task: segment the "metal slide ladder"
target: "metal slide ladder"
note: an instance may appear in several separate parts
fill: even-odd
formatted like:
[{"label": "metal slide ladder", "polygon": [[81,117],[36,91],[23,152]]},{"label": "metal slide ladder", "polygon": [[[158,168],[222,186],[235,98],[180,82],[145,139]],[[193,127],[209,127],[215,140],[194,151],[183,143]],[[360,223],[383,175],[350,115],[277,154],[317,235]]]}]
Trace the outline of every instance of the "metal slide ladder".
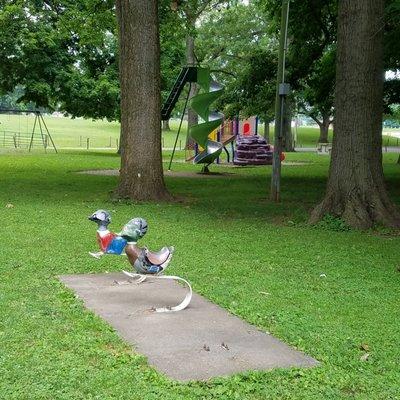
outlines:
[{"label": "metal slide ladder", "polygon": [[161,112],[161,120],[167,120],[169,119],[174,108],[177,102],[184,87],[187,82],[196,82],[197,74],[197,67],[184,67],[181,71],[175,82],[173,87],[167,99],[163,105]]}]

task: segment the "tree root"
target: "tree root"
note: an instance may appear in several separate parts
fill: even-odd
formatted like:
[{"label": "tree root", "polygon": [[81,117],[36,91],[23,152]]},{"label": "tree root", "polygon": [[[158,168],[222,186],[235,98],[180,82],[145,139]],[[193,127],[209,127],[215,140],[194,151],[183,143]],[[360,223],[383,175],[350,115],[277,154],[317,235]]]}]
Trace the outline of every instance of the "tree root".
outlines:
[{"label": "tree root", "polygon": [[357,191],[353,191],[344,197],[338,196],[335,192],[328,193],[322,202],[315,207],[311,214],[309,222],[312,224],[319,222],[325,215],[329,214],[342,219],[345,223],[354,228],[359,229],[368,229],[378,225],[382,225],[391,228],[400,229],[400,212],[388,198],[385,193],[381,193],[369,191],[363,195]]}]

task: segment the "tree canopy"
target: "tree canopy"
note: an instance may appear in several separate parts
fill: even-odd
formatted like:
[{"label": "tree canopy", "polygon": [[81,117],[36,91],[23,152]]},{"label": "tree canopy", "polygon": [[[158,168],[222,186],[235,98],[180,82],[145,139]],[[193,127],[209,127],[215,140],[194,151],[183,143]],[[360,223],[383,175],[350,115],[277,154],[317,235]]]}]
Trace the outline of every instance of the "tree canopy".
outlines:
[{"label": "tree canopy", "polygon": [[[119,105],[118,56],[114,0],[87,0],[79,2],[67,0],[1,0],[0,19],[1,58],[0,73],[0,94],[10,93],[18,85],[25,89],[20,101],[33,101],[38,106],[62,110],[74,116],[97,118],[119,119]],[[185,62],[185,40],[188,34],[195,36],[197,61],[212,68],[228,89],[220,104],[228,115],[240,112],[244,115],[256,114],[271,118],[275,79],[273,68],[276,62],[276,50],[281,0],[254,0],[246,4],[236,0],[201,0],[179,1],[161,0],[159,4],[161,55],[161,82],[162,98],[166,97],[180,68]],[[291,2],[289,29],[288,77],[302,110],[321,123],[328,111],[332,119],[334,85],[337,5],[335,0],[308,0],[303,2]],[[385,50],[385,68],[395,70],[400,66],[399,29],[400,0],[386,1]],[[385,97],[386,111],[390,112],[389,104],[399,103],[400,94],[398,80],[385,83]]]},{"label": "tree canopy", "polygon": [[[17,85],[25,89],[18,101],[27,102],[34,102],[36,106],[62,110],[74,116],[81,116],[94,119],[105,118],[111,120],[120,119],[120,92],[118,74],[118,54],[115,9],[114,1],[87,0],[79,2],[67,0],[38,1],[33,0],[2,0],[0,10],[0,56],[3,61],[0,66],[0,93],[5,94],[13,91]],[[177,15],[170,10],[170,1],[163,0],[159,2],[162,78],[161,82],[164,97],[172,84],[183,61],[184,53],[184,44],[183,27]]]},{"label": "tree canopy", "polygon": [[[159,118],[156,113],[161,96],[166,96],[182,64],[188,63],[208,65],[227,90],[218,105],[229,116],[258,114],[267,121],[272,120],[275,97],[277,54],[281,0],[254,0],[246,2],[238,0],[151,0],[152,23],[158,28],[153,31],[148,23],[147,28],[153,39],[149,43],[158,48],[150,54],[141,47],[140,37],[130,30],[117,30],[114,0],[85,0],[78,2],[67,0],[0,0],[0,94],[9,94],[5,101],[15,103],[15,94],[23,102],[34,102],[36,106],[62,110],[71,115],[112,120],[121,119],[120,70],[132,79],[143,79],[133,76],[120,62],[121,31],[135,38],[138,51],[149,60],[155,59],[158,68],[150,70],[158,87],[151,86],[154,103],[149,104],[154,112],[153,129],[158,126]],[[372,39],[377,47],[376,53],[365,46],[365,57],[370,57],[371,67],[355,65],[370,78],[370,88],[375,90],[370,100],[380,102],[370,109],[375,119],[362,123],[361,112],[352,111],[360,125],[374,132],[374,140],[372,144],[357,130],[353,131],[373,149],[366,159],[374,160],[374,171],[380,163],[378,147],[381,137],[378,133],[383,102],[387,113],[397,115],[400,102],[400,84],[398,79],[387,80],[384,85],[371,79],[372,66],[376,73],[390,70],[397,72],[400,68],[400,47],[398,39],[400,32],[400,0],[353,0],[308,0],[300,2],[290,2],[289,45],[287,61],[287,78],[293,89],[293,98],[301,110],[311,116],[319,125],[326,138],[329,125],[339,109],[349,99],[336,86],[348,79],[361,101],[370,93],[367,85],[354,85],[358,78],[346,70],[357,50],[346,46],[343,38],[352,37],[360,46]],[[342,108],[339,113],[338,132],[334,148],[333,166],[348,163],[348,158],[339,156],[337,150],[341,145],[344,152],[349,152],[345,145],[349,131],[345,116],[347,110]],[[343,19],[349,16],[359,23],[371,21],[377,29],[373,32],[354,27]],[[145,16],[149,6],[121,2],[116,3],[128,11],[139,10]],[[133,151],[138,137],[130,137],[129,121],[127,117],[123,124],[128,135],[123,138]],[[330,197],[320,210],[324,212],[338,209],[341,198],[332,205]],[[124,170],[127,177],[131,173],[126,167],[132,159],[132,154],[125,156]],[[389,204],[384,190],[380,186],[381,203]],[[128,84],[125,89],[125,104],[135,104],[127,93]],[[160,157],[152,153],[160,175]],[[383,184],[382,173],[375,178],[377,187]],[[373,214],[369,221],[388,221]],[[145,91],[138,85],[135,93],[130,95],[139,95]],[[342,40],[338,40],[338,25],[342,32]],[[361,12],[363,17],[353,15],[354,10]],[[125,56],[122,63],[130,63],[129,57]],[[159,187],[164,191],[163,181],[159,179]],[[129,37],[124,36],[125,44],[129,45]],[[378,19],[373,15],[374,11],[379,13]],[[158,150],[158,141],[153,137]]]}]

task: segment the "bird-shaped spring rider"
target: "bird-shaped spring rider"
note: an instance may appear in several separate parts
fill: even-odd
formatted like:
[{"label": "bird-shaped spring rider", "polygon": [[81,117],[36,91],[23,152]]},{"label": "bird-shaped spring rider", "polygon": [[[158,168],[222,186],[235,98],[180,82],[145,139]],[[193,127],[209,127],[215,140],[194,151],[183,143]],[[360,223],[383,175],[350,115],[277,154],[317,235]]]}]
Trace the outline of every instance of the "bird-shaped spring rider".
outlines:
[{"label": "bird-shaped spring rider", "polygon": [[111,218],[110,213],[104,210],[98,210],[87,219],[97,224],[97,239],[100,251],[88,253],[97,259],[107,254],[120,255],[126,254],[126,255],[135,272],[133,273],[123,270],[123,273],[131,278],[135,278],[136,283],[141,283],[149,276],[158,279],[176,280],[184,283],[187,287],[188,291],[183,301],[179,304],[175,306],[170,306],[153,309],[157,312],[163,312],[180,311],[187,307],[191,300],[192,294],[192,289],[190,284],[183,278],[175,276],[162,275],[170,262],[174,251],[174,247],[163,247],[159,252],[153,252],[145,247],[138,247],[137,242],[146,234],[148,227],[147,222],[142,218],[134,218],[124,225],[120,233],[111,232],[107,227],[111,222]]}]

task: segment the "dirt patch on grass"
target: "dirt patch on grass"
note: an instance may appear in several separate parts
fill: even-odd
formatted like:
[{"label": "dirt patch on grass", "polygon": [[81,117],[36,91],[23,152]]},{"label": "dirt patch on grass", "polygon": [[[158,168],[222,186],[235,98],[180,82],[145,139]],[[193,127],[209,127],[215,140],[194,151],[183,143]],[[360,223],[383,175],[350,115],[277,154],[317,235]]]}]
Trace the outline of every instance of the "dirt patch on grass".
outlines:
[{"label": "dirt patch on grass", "polygon": [[[205,174],[199,172],[187,171],[164,171],[164,176],[168,177],[191,178],[223,178],[229,177],[238,176],[238,174],[223,172],[225,173],[212,172]],[[85,170],[76,172],[79,174],[95,175],[102,176],[119,176],[119,170],[115,169],[99,169],[97,170]]]},{"label": "dirt patch on grass", "polygon": [[[185,178],[225,178],[241,176],[242,174],[227,172],[215,172],[203,173],[195,171],[164,171],[164,176],[168,177]],[[104,176],[119,176],[119,169],[96,169],[94,170],[84,170],[76,172],[79,174],[93,175]],[[282,162],[282,166],[300,166],[310,164],[310,162],[294,161],[286,161]],[[252,169],[258,166],[235,166],[231,164],[220,164],[219,167],[228,167],[233,168],[237,171],[240,169]]]},{"label": "dirt patch on grass", "polygon": [[78,171],[75,173],[89,175],[110,176],[119,176],[119,170],[117,169],[100,169],[96,170],[86,170]]},{"label": "dirt patch on grass", "polygon": [[283,161],[282,164],[284,166],[299,166],[308,165],[314,163],[311,161]]}]

